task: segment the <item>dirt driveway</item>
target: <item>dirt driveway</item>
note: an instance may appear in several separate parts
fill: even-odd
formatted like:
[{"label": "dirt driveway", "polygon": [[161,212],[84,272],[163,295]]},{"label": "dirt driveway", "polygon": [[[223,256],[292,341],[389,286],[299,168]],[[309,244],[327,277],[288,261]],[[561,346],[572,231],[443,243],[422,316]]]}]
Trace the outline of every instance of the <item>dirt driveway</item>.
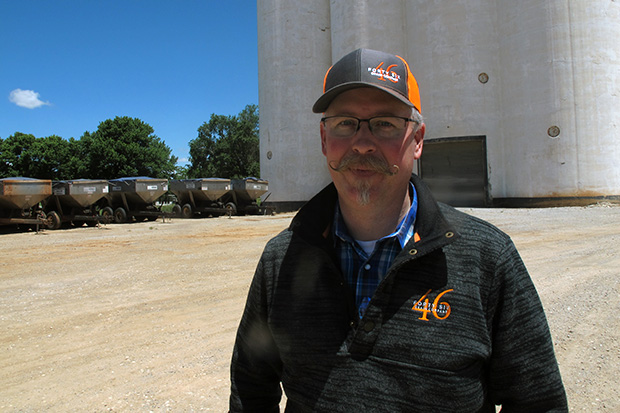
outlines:
[{"label": "dirt driveway", "polygon": [[[229,385],[228,373],[232,344],[254,268],[266,241],[289,224],[292,214],[282,214],[270,217],[262,216],[146,222],[43,232],[0,233],[0,412],[58,411],[157,411],[226,411]],[[620,412],[620,207],[604,206],[581,208],[525,209],[464,209],[469,213],[485,218],[511,234],[534,279],[546,309],[572,411]]]}]

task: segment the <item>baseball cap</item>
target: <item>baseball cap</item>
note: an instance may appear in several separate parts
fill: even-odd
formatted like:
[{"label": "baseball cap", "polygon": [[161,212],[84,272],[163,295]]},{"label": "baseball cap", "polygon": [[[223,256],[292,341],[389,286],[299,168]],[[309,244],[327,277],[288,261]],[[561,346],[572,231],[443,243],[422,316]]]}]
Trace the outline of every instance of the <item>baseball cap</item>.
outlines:
[{"label": "baseball cap", "polygon": [[409,106],[414,107],[421,113],[420,96],[417,82],[411,72],[408,64],[402,57],[379,51],[367,49],[357,49],[343,57],[327,70],[324,80],[323,95],[315,102],[312,109],[315,114],[325,112],[334,98],[341,93],[348,90],[363,87],[372,87],[377,88],[393,96]]}]

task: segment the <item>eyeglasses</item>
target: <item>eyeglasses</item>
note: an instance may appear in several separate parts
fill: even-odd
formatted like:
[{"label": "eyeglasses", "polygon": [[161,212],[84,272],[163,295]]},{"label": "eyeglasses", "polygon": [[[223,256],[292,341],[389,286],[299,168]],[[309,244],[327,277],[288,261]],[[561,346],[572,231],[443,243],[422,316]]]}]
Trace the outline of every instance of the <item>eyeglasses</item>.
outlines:
[{"label": "eyeglasses", "polygon": [[408,122],[412,122],[419,123],[415,120],[410,118],[394,116],[379,116],[366,119],[361,119],[350,116],[329,116],[321,119],[327,129],[328,133],[333,137],[345,139],[354,136],[360,128],[362,122],[368,122],[369,129],[374,136],[379,139],[386,140],[403,138]]}]

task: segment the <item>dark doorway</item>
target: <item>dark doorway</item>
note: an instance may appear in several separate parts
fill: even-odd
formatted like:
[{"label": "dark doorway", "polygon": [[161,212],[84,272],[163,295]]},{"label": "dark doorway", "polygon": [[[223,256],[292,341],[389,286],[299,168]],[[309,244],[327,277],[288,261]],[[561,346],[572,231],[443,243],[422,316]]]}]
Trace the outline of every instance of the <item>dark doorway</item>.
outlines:
[{"label": "dark doorway", "polygon": [[430,187],[437,200],[453,206],[464,207],[482,207],[489,206],[490,202],[488,188],[488,180],[486,156],[486,136],[475,136],[473,137],[443,138],[424,141],[423,152],[419,162],[419,170],[420,176]]}]

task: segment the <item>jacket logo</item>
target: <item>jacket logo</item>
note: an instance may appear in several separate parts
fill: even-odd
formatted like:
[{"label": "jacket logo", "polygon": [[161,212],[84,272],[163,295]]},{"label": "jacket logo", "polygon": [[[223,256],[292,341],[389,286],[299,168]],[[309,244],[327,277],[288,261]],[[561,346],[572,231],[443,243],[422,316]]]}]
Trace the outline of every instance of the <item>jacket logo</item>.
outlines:
[{"label": "jacket logo", "polygon": [[438,294],[431,304],[428,296],[432,291],[430,288],[421,298],[414,303],[412,310],[415,311],[421,312],[422,314],[419,320],[429,321],[428,317],[428,313],[430,313],[439,320],[445,320],[450,316],[451,310],[450,304],[444,301],[440,303],[440,299],[446,294],[453,291],[453,289],[446,290]]},{"label": "jacket logo", "polygon": [[368,68],[368,70],[372,76],[377,76],[379,80],[385,81],[388,80],[394,83],[398,83],[400,79],[400,75],[392,71],[393,67],[397,67],[397,64],[390,65],[385,69],[380,68],[385,62],[381,62],[376,68]]}]

